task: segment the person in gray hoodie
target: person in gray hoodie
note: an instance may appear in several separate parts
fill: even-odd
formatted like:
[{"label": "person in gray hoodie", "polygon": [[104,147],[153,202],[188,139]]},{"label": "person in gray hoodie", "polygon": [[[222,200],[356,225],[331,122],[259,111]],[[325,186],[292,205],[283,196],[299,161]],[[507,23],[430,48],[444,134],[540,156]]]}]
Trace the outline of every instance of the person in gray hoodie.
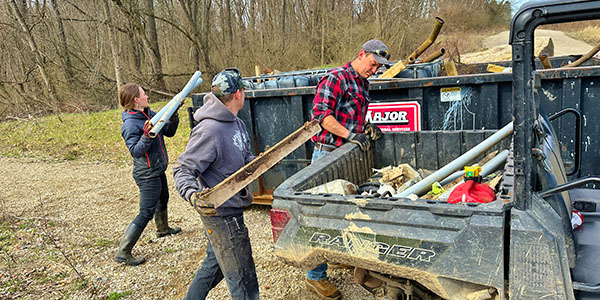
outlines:
[{"label": "person in gray hoodie", "polygon": [[[213,78],[211,92],[204,97],[204,104],[194,114],[194,118],[198,123],[192,130],[188,144],[184,152],[178,158],[178,165],[173,168],[175,186],[180,196],[196,205],[193,194],[207,188],[213,187],[254,159],[250,146],[248,134],[245,125],[237,115],[244,105],[245,96],[244,92],[245,84],[238,69],[224,69]],[[243,208],[251,204],[252,197],[247,187],[215,209],[208,208],[201,217],[204,227],[204,233],[208,240],[206,255],[200,268],[192,281],[185,299],[205,299],[209,291],[225,278],[232,299],[259,299],[258,285],[248,231],[243,218]]]}]

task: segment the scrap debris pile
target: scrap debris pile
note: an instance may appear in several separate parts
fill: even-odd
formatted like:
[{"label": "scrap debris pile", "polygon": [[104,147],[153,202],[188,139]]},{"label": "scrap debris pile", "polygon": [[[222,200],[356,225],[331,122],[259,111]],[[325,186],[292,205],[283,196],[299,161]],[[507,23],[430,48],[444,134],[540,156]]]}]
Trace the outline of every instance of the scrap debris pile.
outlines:
[{"label": "scrap debris pile", "polygon": [[[354,183],[341,179],[334,180],[307,190],[305,192],[316,194],[328,193],[331,194],[340,194],[345,196],[352,195],[365,195],[379,198],[396,197],[408,188],[413,185],[434,173],[430,170],[420,169],[416,170],[407,164],[401,164],[397,166],[389,166],[379,169],[373,169],[374,174],[365,182],[359,185],[355,185]],[[508,150],[500,151],[496,150],[483,157],[474,165],[467,167],[467,170],[479,170],[479,180],[475,185],[479,183],[487,185],[495,193],[496,188],[502,178],[502,171]],[[438,200],[452,202],[450,199],[453,191],[470,180],[475,180],[472,175],[468,176],[470,171],[457,171],[443,180],[434,182],[429,190],[422,195],[411,194],[406,196],[412,200],[423,199]],[[494,164],[491,171],[481,172],[481,166],[485,166],[495,158],[503,162],[500,164]],[[456,201],[459,202],[480,202],[478,201]],[[490,202],[481,200],[481,202]]]}]

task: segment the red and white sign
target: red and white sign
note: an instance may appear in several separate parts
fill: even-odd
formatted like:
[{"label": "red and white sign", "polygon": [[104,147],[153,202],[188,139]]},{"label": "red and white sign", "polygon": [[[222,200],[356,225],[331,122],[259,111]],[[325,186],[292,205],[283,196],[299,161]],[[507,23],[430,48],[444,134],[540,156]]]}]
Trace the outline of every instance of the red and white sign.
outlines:
[{"label": "red and white sign", "polygon": [[416,131],[420,131],[421,125],[420,103],[413,101],[408,102],[395,102],[373,103],[369,104],[366,117],[366,121],[376,125],[380,128],[382,132],[393,132]]}]

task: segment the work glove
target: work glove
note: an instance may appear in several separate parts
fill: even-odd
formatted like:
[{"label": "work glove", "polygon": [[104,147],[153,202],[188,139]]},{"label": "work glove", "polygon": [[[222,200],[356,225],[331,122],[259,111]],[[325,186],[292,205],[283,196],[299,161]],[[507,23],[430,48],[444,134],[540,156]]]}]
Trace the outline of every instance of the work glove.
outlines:
[{"label": "work glove", "polygon": [[368,122],[365,126],[365,128],[364,133],[367,135],[374,141],[382,137],[382,132],[376,125],[369,123]]},{"label": "work glove", "polygon": [[213,204],[209,202],[205,201],[199,199],[199,193],[194,193],[191,198],[191,203],[194,207],[194,209],[204,216],[217,216],[217,212]]},{"label": "work glove", "polygon": [[369,149],[370,145],[369,137],[367,135],[359,133],[354,133],[350,132],[348,136],[346,137],[347,141],[358,145],[362,151],[365,151]]},{"label": "work glove", "polygon": [[148,138],[153,138],[151,137],[150,137],[149,133],[152,129],[152,125],[150,120],[146,120],[143,127],[143,131],[144,135]]}]

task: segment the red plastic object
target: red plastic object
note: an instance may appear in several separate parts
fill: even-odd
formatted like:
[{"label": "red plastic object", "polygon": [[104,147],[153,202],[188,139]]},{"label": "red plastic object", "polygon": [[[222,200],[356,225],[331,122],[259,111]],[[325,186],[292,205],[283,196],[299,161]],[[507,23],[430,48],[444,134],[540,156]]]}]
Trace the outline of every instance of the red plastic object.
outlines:
[{"label": "red plastic object", "polygon": [[582,224],[584,222],[584,218],[582,214],[577,210],[573,209],[572,216],[572,228],[575,229],[579,228]]},{"label": "red plastic object", "polygon": [[288,211],[279,209],[271,209],[270,211],[273,239],[276,243],[283,230],[287,224],[290,218],[290,215]]},{"label": "red plastic object", "polygon": [[468,180],[461,184],[454,189],[450,195],[447,200],[448,203],[460,203],[464,202],[475,203],[488,203],[494,201],[496,197],[495,193],[491,187],[484,183],[478,183],[472,180]]}]

